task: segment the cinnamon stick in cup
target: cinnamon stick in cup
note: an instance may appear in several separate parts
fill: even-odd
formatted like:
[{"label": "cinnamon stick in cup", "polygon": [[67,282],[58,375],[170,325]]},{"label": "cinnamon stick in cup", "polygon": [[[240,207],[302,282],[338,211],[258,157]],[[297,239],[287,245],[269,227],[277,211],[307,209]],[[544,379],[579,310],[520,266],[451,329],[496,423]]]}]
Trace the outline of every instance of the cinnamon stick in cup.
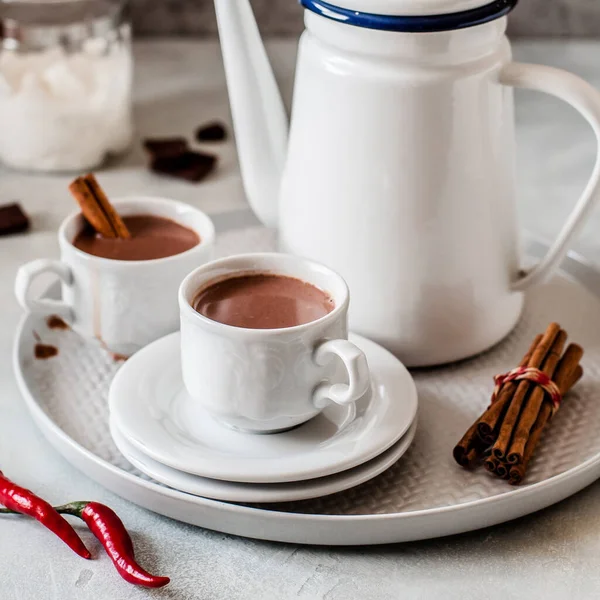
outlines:
[{"label": "cinnamon stick in cup", "polygon": [[[524,401],[532,386],[531,382],[523,379],[519,384],[506,413],[497,439],[492,449],[492,454],[501,461],[505,460],[507,450],[509,446],[515,426],[519,417]],[[534,368],[540,368],[543,364],[554,342],[560,331],[560,326],[556,323],[551,323],[548,327],[541,340],[532,355],[527,366]]]},{"label": "cinnamon stick in cup", "polygon": [[126,226],[104,192],[93,174],[88,174],[73,181],[69,186],[69,190],[80,206],[83,216],[96,231],[103,237],[129,239],[131,235]]}]

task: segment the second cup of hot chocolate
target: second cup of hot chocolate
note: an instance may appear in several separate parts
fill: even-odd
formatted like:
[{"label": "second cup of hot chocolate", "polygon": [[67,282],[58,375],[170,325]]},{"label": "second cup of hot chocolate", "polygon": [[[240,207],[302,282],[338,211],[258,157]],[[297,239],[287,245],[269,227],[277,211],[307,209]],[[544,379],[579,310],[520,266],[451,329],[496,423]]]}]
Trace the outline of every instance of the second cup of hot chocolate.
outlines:
[{"label": "second cup of hot chocolate", "polygon": [[[180,283],[192,269],[211,260],[214,246],[214,227],[209,217],[197,209],[184,203],[166,199],[149,197],[132,197],[115,200],[114,205],[130,231],[132,239],[103,238],[94,232],[79,212],[67,217],[58,232],[61,260],[39,259],[22,266],[18,271],[15,287],[17,298],[25,309],[41,315],[59,314],[82,336],[98,338],[106,348],[117,354],[128,356],[147,344],[178,329],[179,321],[177,294]],[[33,281],[42,273],[53,273],[60,278],[62,285],[62,300],[32,298],[30,292]]]},{"label": "second cup of hot chocolate", "polygon": [[222,259],[198,268],[183,281],[179,294],[183,380],[190,396],[216,418],[230,427],[254,433],[271,433],[291,428],[316,416],[328,403],[351,404],[363,397],[370,387],[370,377],[366,359],[362,351],[348,340],[347,317],[349,294],[345,281],[334,272],[318,263],[284,254],[248,254]]}]

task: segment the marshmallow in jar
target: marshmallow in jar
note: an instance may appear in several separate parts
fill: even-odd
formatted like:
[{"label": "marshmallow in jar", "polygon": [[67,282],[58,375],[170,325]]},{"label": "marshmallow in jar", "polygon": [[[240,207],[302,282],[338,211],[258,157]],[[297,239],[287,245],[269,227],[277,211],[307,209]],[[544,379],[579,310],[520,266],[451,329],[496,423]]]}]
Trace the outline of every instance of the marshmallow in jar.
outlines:
[{"label": "marshmallow in jar", "polygon": [[131,96],[132,62],[130,25],[124,17],[124,2],[112,0],[0,0],[1,37],[0,60],[0,162],[14,168],[34,171],[83,171],[99,166],[108,155],[121,153],[130,145],[132,134]]}]

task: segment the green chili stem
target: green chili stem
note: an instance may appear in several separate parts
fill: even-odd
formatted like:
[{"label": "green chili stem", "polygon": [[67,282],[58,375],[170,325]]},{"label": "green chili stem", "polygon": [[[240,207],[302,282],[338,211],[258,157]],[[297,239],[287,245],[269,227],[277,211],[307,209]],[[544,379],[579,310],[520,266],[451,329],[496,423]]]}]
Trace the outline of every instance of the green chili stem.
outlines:
[{"label": "green chili stem", "polygon": [[[73,502],[56,507],[54,507],[58,513],[63,514],[75,516],[81,518],[82,511],[89,502],[87,501],[79,501],[77,502]],[[22,514],[15,511],[5,508],[0,508],[0,514]]]}]

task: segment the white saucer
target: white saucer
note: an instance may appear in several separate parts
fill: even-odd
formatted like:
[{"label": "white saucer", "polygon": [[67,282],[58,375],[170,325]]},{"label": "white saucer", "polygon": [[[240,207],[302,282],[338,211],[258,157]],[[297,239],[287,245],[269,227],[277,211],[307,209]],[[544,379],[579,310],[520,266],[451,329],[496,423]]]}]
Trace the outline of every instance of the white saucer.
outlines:
[{"label": "white saucer", "polygon": [[260,484],[229,482],[196,476],[173,469],[154,460],[142,453],[129,443],[119,431],[115,424],[111,422],[111,434],[118,449],[131,464],[144,474],[174,489],[198,496],[219,500],[244,503],[277,503],[304,500],[326,496],[346,490],[366,482],[387,470],[401,458],[409,448],[414,438],[417,428],[416,418],[406,434],[389,449],[377,457],[359,466],[335,475],[297,482],[269,484]]},{"label": "white saucer", "polygon": [[117,373],[110,388],[109,401],[111,416],[119,430],[134,447],[155,460],[174,469],[208,478],[248,483],[276,483],[297,481],[327,476],[356,467],[381,454],[401,438],[411,425],[417,412],[417,392],[412,378],[404,366],[384,348],[360,336],[351,335],[350,339],[366,353],[372,375],[372,389],[356,405],[348,407],[330,405],[317,417],[293,430],[273,435],[256,435],[234,431],[220,424],[189,398],[181,380],[180,333],[174,333],[147,346],[127,361]]}]

